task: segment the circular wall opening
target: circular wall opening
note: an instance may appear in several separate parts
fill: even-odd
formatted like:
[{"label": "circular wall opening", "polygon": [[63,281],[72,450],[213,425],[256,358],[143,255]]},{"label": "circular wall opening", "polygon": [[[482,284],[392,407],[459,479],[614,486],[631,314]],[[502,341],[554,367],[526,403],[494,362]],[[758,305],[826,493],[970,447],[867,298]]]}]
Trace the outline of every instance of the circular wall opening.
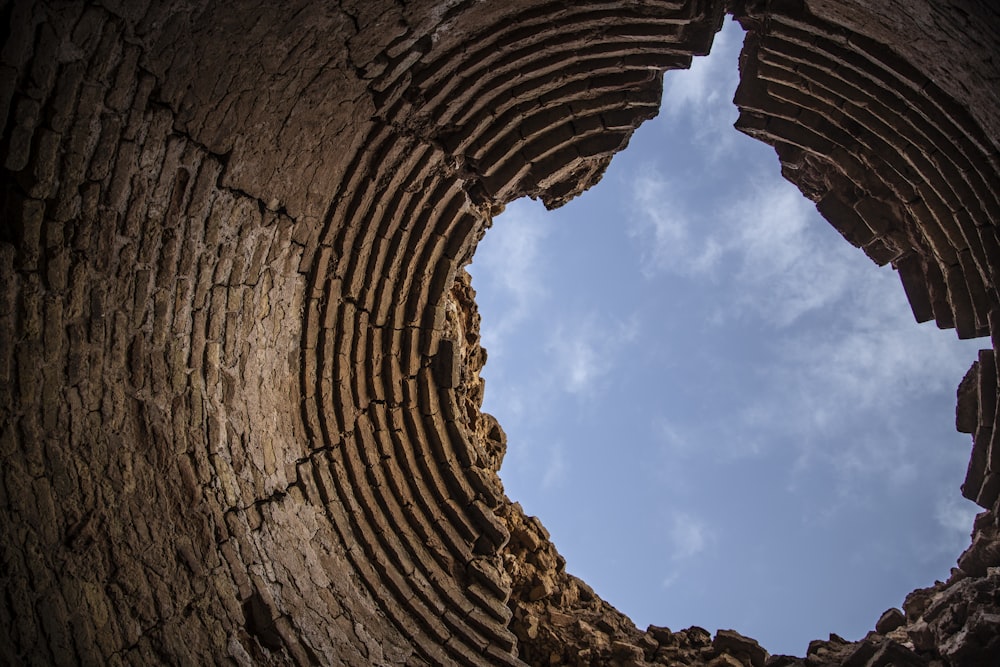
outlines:
[{"label": "circular wall opening", "polygon": [[744,32],[728,21],[708,56],[694,60],[691,70],[666,73],[661,114],[640,127],[597,186],[552,213],[524,200],[510,204],[481,241],[471,267],[487,352],[485,410],[497,417],[509,437],[502,474],[508,496],[542,519],[572,572],[641,626],[737,628],[775,653],[804,655],[810,641],[832,631],[850,640],[860,640],[886,608],[900,606],[909,591],[946,577],[967,542],[978,507],[958,494],[968,462],[968,438],[954,428],[955,389],[982,344],[915,321],[897,274],[850,246],[780,172],[772,148],[734,131],[737,63]]}]

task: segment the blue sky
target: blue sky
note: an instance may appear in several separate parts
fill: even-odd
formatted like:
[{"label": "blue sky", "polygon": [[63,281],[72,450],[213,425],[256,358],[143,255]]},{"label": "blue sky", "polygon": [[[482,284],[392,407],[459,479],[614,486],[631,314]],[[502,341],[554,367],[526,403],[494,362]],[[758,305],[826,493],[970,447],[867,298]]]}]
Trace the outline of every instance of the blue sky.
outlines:
[{"label": "blue sky", "polygon": [[495,414],[509,436],[508,452],[501,473],[507,494],[544,522],[572,572],[641,626],[732,628],[758,639],[770,652],[804,655],[809,640],[835,633],[858,640],[886,608],[900,605],[906,592],[944,578],[966,545],[976,507],[959,495],[972,441],[954,430],[955,390],[981,344],[914,322],[897,276],[849,245],[781,175],[773,149],[732,130],[741,30],[728,21],[708,58],[696,59],[691,71],[667,73],[661,115],[640,128],[599,185],[554,213],[527,199],[511,204],[482,241],[470,268],[482,317],[482,338],[487,351],[485,411]]}]

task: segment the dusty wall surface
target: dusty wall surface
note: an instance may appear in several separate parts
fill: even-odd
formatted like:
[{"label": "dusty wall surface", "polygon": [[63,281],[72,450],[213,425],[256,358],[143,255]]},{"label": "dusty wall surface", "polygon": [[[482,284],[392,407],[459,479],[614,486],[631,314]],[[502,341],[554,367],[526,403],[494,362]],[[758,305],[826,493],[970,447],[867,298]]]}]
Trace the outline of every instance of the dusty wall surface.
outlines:
[{"label": "dusty wall surface", "polygon": [[[0,289],[0,664],[614,664],[763,665],[769,656],[753,641],[733,632],[640,630],[566,571],[543,526],[505,497],[497,475],[506,443],[501,426],[483,412],[478,315],[464,266],[496,211],[524,194],[556,207],[595,183],[637,125],[657,112],[663,74],[706,52],[727,10],[749,31],[741,62],[740,129],[775,146],[783,171],[845,237],[879,263],[896,266],[916,316],[970,337],[997,336],[1000,199],[998,13],[988,2],[788,1],[439,2],[8,2],[0,2],[0,108],[3,112]],[[861,642],[817,641],[805,658],[770,657],[770,665],[976,665],[1000,654],[1000,444],[995,444],[998,370],[989,341],[959,389],[957,426],[974,439],[964,494],[985,509],[951,579],[915,593]]]}]

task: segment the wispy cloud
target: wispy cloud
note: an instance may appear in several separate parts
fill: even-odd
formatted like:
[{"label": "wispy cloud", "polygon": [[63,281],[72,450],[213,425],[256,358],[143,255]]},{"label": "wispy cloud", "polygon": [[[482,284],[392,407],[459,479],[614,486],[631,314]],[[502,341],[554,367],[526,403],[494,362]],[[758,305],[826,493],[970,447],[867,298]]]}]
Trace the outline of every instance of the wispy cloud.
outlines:
[{"label": "wispy cloud", "polygon": [[483,343],[492,356],[502,356],[506,338],[527,318],[533,316],[544,303],[549,294],[546,288],[545,263],[541,261],[540,250],[548,233],[537,206],[526,199],[511,203],[504,214],[487,233],[489,243],[482,243],[470,268],[475,278],[475,285],[497,303],[484,304],[491,314],[499,314],[498,320],[490,322],[482,328]]},{"label": "wispy cloud", "polygon": [[567,457],[565,444],[557,437],[536,437],[536,433],[530,429],[522,429],[516,418],[512,426],[519,435],[508,442],[508,448],[500,474],[506,485],[513,483],[515,488],[530,488],[536,491],[551,493],[564,489],[572,477],[573,459]]},{"label": "wispy cloud", "polygon": [[680,425],[672,422],[661,415],[655,415],[653,419],[653,432],[665,452],[672,458],[685,458],[698,452],[697,438],[683,431]]},{"label": "wispy cloud", "polygon": [[949,494],[938,501],[935,506],[934,518],[941,527],[961,537],[963,544],[972,531],[973,521],[977,513],[981,508],[955,494]]},{"label": "wispy cloud", "polygon": [[672,560],[685,560],[701,554],[707,547],[711,538],[711,532],[705,521],[691,514],[677,511],[672,514],[670,529],[670,537],[672,548]]},{"label": "wispy cloud", "polygon": [[710,160],[715,161],[722,157],[732,145],[731,127],[737,116],[736,108],[730,103],[738,83],[737,60],[742,41],[742,30],[729,23],[715,38],[711,58],[695,58],[689,70],[670,71],[665,75],[663,100],[660,112],[672,122],[686,123],[693,130],[695,141],[709,153]]},{"label": "wispy cloud", "polygon": [[560,352],[561,362],[566,390],[572,393],[581,393],[592,388],[594,382],[598,377],[607,373],[610,365],[596,350],[592,341],[588,340],[583,336],[577,336],[568,340],[557,348]]},{"label": "wispy cloud", "polygon": [[881,326],[843,330],[818,341],[793,340],[789,350],[792,360],[801,362],[802,371],[800,384],[809,383],[842,406],[894,408],[905,402],[928,394],[953,390],[960,378],[955,372],[972,362],[972,350],[966,346],[967,352],[960,351],[957,346],[947,345],[942,333],[917,330],[915,325],[893,327],[891,322],[884,322]]},{"label": "wispy cloud", "polygon": [[553,328],[547,346],[552,362],[552,377],[557,378],[558,387],[563,391],[580,396],[593,396],[600,393],[600,382],[614,369],[620,352],[629,344],[635,340],[639,330],[639,319],[635,315],[619,321],[592,312],[580,317],[572,314],[562,315]]},{"label": "wispy cloud", "polygon": [[822,221],[816,215],[813,205],[800,194],[796,188],[776,175],[752,182],[747,192],[718,215],[722,223],[720,233],[726,259],[734,263],[736,284],[747,286],[739,293],[738,304],[744,309],[748,308],[765,317],[777,327],[787,326],[806,314],[827,307],[843,295],[848,283],[852,254],[858,252],[846,244],[832,244]]},{"label": "wispy cloud", "polygon": [[547,453],[547,460],[544,464],[541,482],[544,489],[548,490],[552,490],[562,486],[566,479],[567,468],[562,443],[557,443],[548,448]]},{"label": "wispy cloud", "polygon": [[923,552],[923,558],[933,558],[936,554],[946,558],[952,558],[968,547],[975,517],[983,509],[959,495],[954,488],[941,488],[936,495],[937,496],[932,512],[933,519],[939,530],[930,531],[916,547],[919,551]]},{"label": "wispy cloud", "polygon": [[[844,493],[853,493],[865,479],[877,478],[890,487],[897,488],[920,481],[922,472],[917,460],[928,444],[903,432],[902,422],[915,420],[914,407],[936,397],[951,395],[965,367],[971,363],[976,344],[956,345],[952,334],[914,325],[896,276],[889,270],[860,264],[851,272],[848,265],[835,268],[836,273],[848,276],[839,287],[816,301],[819,320],[804,320],[774,333],[767,358],[761,363],[757,388],[737,416],[736,427],[761,434],[757,440],[771,446],[792,443],[795,463],[792,475],[821,467],[834,473]],[[839,318],[832,315],[834,310],[848,313]]]},{"label": "wispy cloud", "polygon": [[[835,474],[843,493],[850,494],[864,478],[876,476],[896,488],[922,480],[914,459],[919,444],[896,428],[902,410],[930,397],[950,394],[972,360],[976,343],[956,346],[953,333],[915,324],[894,270],[877,267],[833,232],[807,199],[777,175],[758,175],[724,201],[705,206],[699,219],[673,196],[678,187],[652,167],[635,174],[633,231],[647,281],[678,277],[697,289],[709,281],[713,302],[702,323],[739,340],[744,337],[761,340],[761,357],[744,362],[750,376],[742,403],[726,407],[730,418],[716,424],[667,423],[663,415],[653,417],[652,429],[659,435],[667,461],[687,456],[685,442],[698,441],[723,462],[790,448],[793,476],[821,466]],[[879,424],[873,432],[865,424]]]},{"label": "wispy cloud", "polygon": [[681,202],[685,200],[678,191],[680,186],[670,183],[653,164],[637,172],[632,187],[633,199],[636,215],[629,230],[630,235],[637,240],[641,249],[640,254],[641,270],[648,279],[662,272],[692,276],[709,276],[719,261],[722,251],[719,240],[713,236],[700,233],[694,226],[700,222],[698,218],[689,213]]},{"label": "wispy cloud", "polygon": [[667,528],[669,569],[661,580],[661,587],[668,588],[679,580],[692,559],[703,554],[709,547],[715,538],[707,522],[694,514],[682,511],[673,511]]},{"label": "wispy cloud", "polygon": [[[862,266],[864,274],[852,274],[834,300],[837,307],[850,307],[849,316],[842,319],[827,318],[824,326],[793,332],[781,341],[781,353],[787,361],[784,368],[768,370],[768,381],[787,388],[786,395],[794,399],[798,409],[788,425],[802,432],[821,432],[825,429],[844,429],[868,420],[877,420],[888,427],[902,408],[931,396],[952,393],[963,371],[973,360],[976,342],[956,346],[952,333],[914,324],[897,278],[891,270]],[[871,450],[865,458],[872,470],[895,470],[909,455],[910,441],[901,436],[897,439],[899,450],[884,442],[860,442]]]},{"label": "wispy cloud", "polygon": [[850,266],[843,260],[854,250],[848,247],[830,247],[829,238],[823,238],[816,226],[825,223],[817,219],[813,206],[791,185],[778,176],[760,177],[745,185],[734,199],[703,204],[698,212],[687,210],[682,202],[691,200],[677,195],[678,185],[672,183],[652,165],[637,173],[633,188],[634,215],[630,232],[639,244],[641,268],[647,279],[661,273],[713,281],[728,280],[734,285],[727,311],[734,314],[749,310],[765,315],[775,327],[787,326],[804,315],[827,306],[841,297],[847,285]]}]

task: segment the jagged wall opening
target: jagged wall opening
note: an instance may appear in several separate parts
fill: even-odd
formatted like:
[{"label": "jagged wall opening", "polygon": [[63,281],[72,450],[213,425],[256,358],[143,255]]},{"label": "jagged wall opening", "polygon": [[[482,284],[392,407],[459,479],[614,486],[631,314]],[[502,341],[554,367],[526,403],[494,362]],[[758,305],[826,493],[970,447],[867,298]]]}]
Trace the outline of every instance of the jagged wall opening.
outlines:
[{"label": "jagged wall opening", "polygon": [[[479,243],[469,270],[482,320],[482,339],[489,354],[483,410],[494,414],[508,435],[508,452],[499,473],[507,495],[542,520],[570,571],[640,626],[737,628],[774,652],[803,654],[809,641],[832,632],[858,640],[886,607],[899,605],[908,591],[947,575],[967,543],[975,504],[956,495],[968,461],[967,437],[954,431],[955,384],[976,357],[981,341],[961,341],[930,323],[915,326],[895,270],[877,266],[843,239],[781,175],[772,148],[733,131],[737,60],[745,32],[729,20],[706,58],[695,59],[691,71],[666,72],[661,114],[635,131],[628,148],[615,156],[602,181],[556,212],[524,199],[510,204]],[[559,588],[545,571],[525,576],[527,591],[541,612]],[[948,529],[941,518],[942,503],[964,510]],[[687,102],[692,87],[715,105]]]},{"label": "jagged wall opening", "polygon": [[[517,652],[533,663],[762,662],[754,643],[730,634],[639,632],[579,583],[565,578],[560,609],[526,625],[511,563],[556,559],[542,529],[505,500],[494,475],[503,432],[478,409],[476,334],[458,274],[490,214],[514,196],[533,194],[554,206],[590,185],[658,101],[661,73],[706,52],[725,8],[712,0],[569,3],[464,1],[243,3],[27,2],[1,3],[0,108],[4,109],[0,316],[0,500],[4,599],[0,603],[0,657],[11,664],[521,664]],[[996,330],[997,70],[997,12],[978,0],[949,6],[816,1],[728,3],[757,40],[743,61],[742,128],[776,146],[785,171],[841,231],[878,261],[897,263],[916,315],[971,337]],[[958,665],[996,650],[996,518],[987,513],[952,585],[907,607],[906,646],[882,633],[862,644],[816,648],[860,664],[942,657]],[[995,510],[1000,474],[992,441],[998,379],[992,350],[987,350],[961,386],[959,427],[976,432],[965,496]]]}]

